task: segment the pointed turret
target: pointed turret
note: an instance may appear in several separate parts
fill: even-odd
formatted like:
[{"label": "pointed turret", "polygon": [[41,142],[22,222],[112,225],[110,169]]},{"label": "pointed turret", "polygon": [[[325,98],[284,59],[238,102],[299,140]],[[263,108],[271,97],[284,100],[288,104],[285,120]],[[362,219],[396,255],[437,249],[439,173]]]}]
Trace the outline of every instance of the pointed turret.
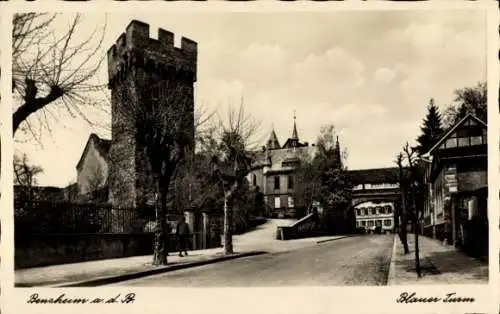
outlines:
[{"label": "pointed turret", "polygon": [[336,162],[338,163],[339,167],[342,167],[342,162],[340,146],[339,141],[338,135],[336,138],[335,150],[335,154]]},{"label": "pointed turret", "polygon": [[267,149],[278,149],[282,147],[280,145],[274,129],[274,127],[271,132],[270,136],[267,142]]},{"label": "pointed turret", "polygon": [[286,148],[294,148],[304,146],[303,144],[300,144],[298,136],[297,128],[296,123],[296,116],[294,111],[293,121],[293,125],[292,136],[289,138],[287,140],[283,147]]},{"label": "pointed turret", "polygon": [[294,119],[293,128],[292,135],[291,139],[296,140],[298,143],[298,134],[296,124],[296,116],[294,111],[293,121]]}]

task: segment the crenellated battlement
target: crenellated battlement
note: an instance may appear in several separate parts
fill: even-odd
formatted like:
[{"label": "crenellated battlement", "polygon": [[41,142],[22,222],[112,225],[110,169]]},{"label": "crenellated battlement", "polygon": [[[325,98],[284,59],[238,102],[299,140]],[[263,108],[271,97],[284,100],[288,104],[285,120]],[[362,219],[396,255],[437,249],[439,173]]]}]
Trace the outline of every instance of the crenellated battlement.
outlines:
[{"label": "crenellated battlement", "polygon": [[114,45],[107,51],[109,84],[111,85],[124,78],[130,69],[134,68],[136,69],[141,68],[149,72],[158,73],[165,75],[176,73],[180,71],[186,73],[184,76],[196,82],[197,56],[197,42],[184,37],[181,38],[181,47],[175,47],[174,42],[174,34],[166,30],[160,28],[158,31],[158,39],[154,39],[150,37],[150,28],[149,24],[134,20],[126,27],[126,32],[121,34]]}]

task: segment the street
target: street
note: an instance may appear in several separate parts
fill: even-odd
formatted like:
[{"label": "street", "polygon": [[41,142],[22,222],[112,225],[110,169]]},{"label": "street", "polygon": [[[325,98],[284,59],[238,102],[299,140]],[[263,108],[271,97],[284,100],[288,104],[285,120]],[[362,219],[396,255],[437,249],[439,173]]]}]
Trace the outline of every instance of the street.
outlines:
[{"label": "street", "polygon": [[365,235],[346,238],[285,252],[272,253],[258,256],[244,258],[176,271],[119,283],[114,285],[139,286],[211,287],[235,286],[334,285],[386,285],[393,244],[394,235]]}]

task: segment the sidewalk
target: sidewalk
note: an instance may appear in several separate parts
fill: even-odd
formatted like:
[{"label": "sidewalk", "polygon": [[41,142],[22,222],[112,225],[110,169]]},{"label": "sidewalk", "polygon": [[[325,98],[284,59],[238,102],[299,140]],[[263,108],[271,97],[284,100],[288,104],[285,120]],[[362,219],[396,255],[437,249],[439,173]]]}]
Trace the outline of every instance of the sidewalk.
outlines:
[{"label": "sidewalk", "polygon": [[180,257],[175,253],[170,253],[167,266],[152,266],[153,255],[101,260],[23,269],[15,270],[15,287],[28,287],[39,286],[52,287],[75,286],[98,286],[185,268],[198,266],[243,257],[271,253],[285,252],[344,238],[346,236],[328,236],[284,241],[272,239],[267,231],[245,235],[234,236],[233,241],[235,254],[227,256],[223,255],[223,248],[190,251],[188,257]]},{"label": "sidewalk", "polygon": [[419,236],[420,258],[420,262],[422,269],[422,277],[418,279],[415,268],[414,234],[408,234],[408,242],[410,253],[406,255],[403,254],[403,247],[398,235],[395,235],[392,256],[389,273],[388,285],[435,284],[488,284],[488,264],[468,256],[453,246],[443,244],[439,241],[425,236]]},{"label": "sidewalk", "polygon": [[69,286],[96,286],[105,284],[179,269],[207,264],[242,257],[263,254],[266,252],[253,251],[237,252],[232,255],[227,256],[223,255],[223,248],[210,249],[194,251],[190,251],[188,257],[180,257],[175,253],[170,253],[168,257],[168,266],[152,266],[153,255],[101,260],[77,263],[66,264],[17,270],[15,272],[15,285],[18,287],[23,287],[44,286],[48,287]]}]

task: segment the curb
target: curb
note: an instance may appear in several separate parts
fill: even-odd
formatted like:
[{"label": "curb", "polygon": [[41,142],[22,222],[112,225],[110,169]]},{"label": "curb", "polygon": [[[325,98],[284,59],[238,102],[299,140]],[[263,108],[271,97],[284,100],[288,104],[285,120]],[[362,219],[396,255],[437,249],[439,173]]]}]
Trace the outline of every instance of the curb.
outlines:
[{"label": "curb", "polygon": [[263,251],[253,251],[255,252],[242,253],[218,257],[211,259],[169,266],[160,267],[155,269],[137,272],[116,276],[112,276],[100,278],[77,282],[61,284],[52,286],[49,287],[53,288],[76,287],[92,287],[110,284],[149,276],[183,269],[201,266],[234,259],[253,256],[262,255],[268,253]]},{"label": "curb", "polygon": [[394,238],[393,248],[392,251],[391,258],[387,280],[387,285],[396,285],[396,278],[395,271],[396,273],[395,260],[396,255],[397,239],[397,235],[395,235]]},{"label": "curb", "polygon": [[350,237],[353,237],[349,235],[345,236],[342,236],[337,238],[331,239],[321,240],[316,242],[317,244],[321,244],[322,243],[334,241]]}]

